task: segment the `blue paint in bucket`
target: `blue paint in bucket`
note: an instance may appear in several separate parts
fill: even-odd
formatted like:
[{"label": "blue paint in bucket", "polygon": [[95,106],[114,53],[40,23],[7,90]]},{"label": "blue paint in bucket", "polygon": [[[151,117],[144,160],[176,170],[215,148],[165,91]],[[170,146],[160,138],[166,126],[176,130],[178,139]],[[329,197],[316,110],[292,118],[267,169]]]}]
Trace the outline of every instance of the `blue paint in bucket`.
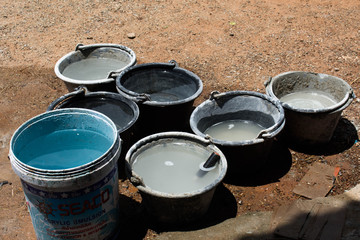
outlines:
[{"label": "blue paint in bucket", "polygon": [[[69,130],[65,130],[57,131],[35,139],[27,144],[18,154],[18,158],[28,165],[38,168],[55,170],[56,169],[66,169],[80,166],[87,163],[93,159],[99,158],[111,145],[111,141],[102,135],[94,131],[75,129],[71,129]],[[51,162],[47,160],[51,158]]]},{"label": "blue paint in bucket", "polygon": [[26,122],[16,130],[11,140],[9,157],[14,171],[20,177],[37,239],[111,239],[116,235],[119,221],[118,196],[118,173],[117,162],[121,149],[121,142],[115,124],[106,116],[93,110],[69,108],[46,112],[35,117]]}]

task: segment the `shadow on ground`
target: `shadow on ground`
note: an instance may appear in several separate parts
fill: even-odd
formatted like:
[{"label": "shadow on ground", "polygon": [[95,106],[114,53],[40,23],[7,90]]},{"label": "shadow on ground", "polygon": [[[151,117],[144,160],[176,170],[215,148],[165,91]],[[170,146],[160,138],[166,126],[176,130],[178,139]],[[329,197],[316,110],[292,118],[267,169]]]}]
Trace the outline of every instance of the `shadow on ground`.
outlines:
[{"label": "shadow on ground", "polygon": [[181,226],[161,226],[156,224],[156,220],[151,218],[142,204],[130,198],[120,194],[120,206],[121,220],[120,225],[121,239],[143,239],[149,228],[158,233],[172,231],[191,231],[198,230],[210,227],[220,223],[230,218],[236,217],[237,211],[237,204],[236,200],[230,191],[222,184],[220,184],[215,191],[213,199],[207,212],[203,217],[189,224]]},{"label": "shadow on ground", "polygon": [[228,173],[224,181],[226,183],[239,186],[258,186],[268,184],[274,182],[278,182],[280,178],[287,174],[291,167],[292,163],[292,157],[290,152],[288,148],[282,143],[278,141],[274,141],[270,152],[268,157],[263,165],[251,166],[244,167],[244,169],[235,173]]},{"label": "shadow on ground", "polygon": [[344,118],[340,118],[337,126],[334,131],[334,133],[329,143],[325,145],[312,147],[304,146],[297,145],[296,143],[288,142],[288,147],[295,151],[313,155],[332,155],[340,153],[348,149],[350,149],[359,138],[355,127],[348,119]]}]

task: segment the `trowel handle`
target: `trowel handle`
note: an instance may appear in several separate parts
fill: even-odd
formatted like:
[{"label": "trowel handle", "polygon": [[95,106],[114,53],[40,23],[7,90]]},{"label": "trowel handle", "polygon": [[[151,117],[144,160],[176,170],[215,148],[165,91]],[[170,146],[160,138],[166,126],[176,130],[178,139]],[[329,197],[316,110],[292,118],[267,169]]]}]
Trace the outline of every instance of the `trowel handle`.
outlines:
[{"label": "trowel handle", "polygon": [[218,153],[214,152],[209,156],[209,158],[207,160],[203,165],[204,168],[209,168],[214,166],[220,159],[220,155]]}]

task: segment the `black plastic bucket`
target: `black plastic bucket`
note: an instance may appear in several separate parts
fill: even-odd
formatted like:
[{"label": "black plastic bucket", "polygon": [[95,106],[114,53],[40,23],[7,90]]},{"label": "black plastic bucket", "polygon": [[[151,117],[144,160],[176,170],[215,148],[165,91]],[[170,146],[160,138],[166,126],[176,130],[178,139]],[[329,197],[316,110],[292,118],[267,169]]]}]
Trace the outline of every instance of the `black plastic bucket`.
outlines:
[{"label": "black plastic bucket", "polygon": [[123,161],[118,163],[122,165],[126,152],[136,140],[136,129],[137,131],[136,123],[139,116],[139,109],[136,103],[116,93],[108,92],[88,92],[86,87],[80,87],[75,91],[67,94],[53,101],[46,110],[49,111],[56,109],[71,108],[84,108],[97,111],[104,114],[114,122],[120,136],[123,141],[122,146],[123,150],[120,158]]},{"label": "black plastic bucket", "polygon": [[139,126],[141,129],[141,137],[149,135],[154,133],[166,131],[184,131],[188,126],[188,120],[192,110],[194,100],[201,94],[203,87],[201,79],[196,75],[190,71],[179,67],[176,62],[172,60],[168,63],[152,63],[140,64],[126,69],[120,73],[116,80],[116,86],[119,93],[129,99],[138,103],[141,114],[139,121]]},{"label": "black plastic bucket", "polygon": [[[326,144],[331,140],[335,129],[341,116],[342,111],[351,103],[355,96],[351,87],[343,80],[337,77],[325,74],[314,73],[310,72],[293,71],[282,73],[272,78],[265,83],[267,95],[279,99],[285,111],[286,124],[283,131],[282,136],[290,144],[296,145],[299,147],[314,147]],[[316,101],[316,99],[312,99],[312,95],[307,99],[315,102],[316,106],[298,106],[282,99],[290,94],[305,92],[315,95],[321,93],[332,101],[331,104],[326,105]]]},{"label": "black plastic bucket", "polygon": [[[183,132],[164,132],[153,134],[141,139],[132,146],[126,155],[126,173],[132,184],[137,187],[142,197],[142,203],[152,222],[161,227],[176,227],[187,225],[203,217],[208,210],[217,186],[221,183],[226,174],[227,168],[227,162],[225,156],[218,147],[209,141],[194,134]],[[219,160],[215,164],[209,172],[202,172],[200,166],[214,151],[219,156]],[[163,150],[167,149],[169,146],[171,150],[163,154]],[[137,168],[136,165],[143,164],[143,169]],[[179,182],[186,186],[179,186]]]},{"label": "black plastic bucket", "polygon": [[[213,92],[209,99],[199,105],[192,113],[190,119],[190,126],[194,133],[202,137],[210,138],[212,142],[218,146],[226,156],[229,166],[228,171],[230,178],[245,172],[254,171],[262,168],[268,159],[274,139],[280,132],[283,128],[285,123],[284,112],[280,102],[265,95],[260,93],[247,91],[232,91],[223,93]],[[225,140],[212,137],[205,133],[209,128],[218,124],[229,120],[249,121],[257,124],[263,128],[254,139],[242,140]]]}]

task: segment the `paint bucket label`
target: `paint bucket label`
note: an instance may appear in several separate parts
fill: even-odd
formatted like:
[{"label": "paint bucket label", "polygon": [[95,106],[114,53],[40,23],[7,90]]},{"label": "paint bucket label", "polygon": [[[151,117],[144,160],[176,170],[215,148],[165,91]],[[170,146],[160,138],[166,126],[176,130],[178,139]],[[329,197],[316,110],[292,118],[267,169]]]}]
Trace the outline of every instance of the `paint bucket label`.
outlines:
[{"label": "paint bucket label", "polygon": [[49,192],[38,187],[29,184],[22,180],[23,189],[25,194],[27,204],[38,240],[49,239],[110,239],[114,237],[116,229],[119,223],[118,190],[118,170],[116,165],[107,175],[93,185],[71,191],[55,192]]}]

